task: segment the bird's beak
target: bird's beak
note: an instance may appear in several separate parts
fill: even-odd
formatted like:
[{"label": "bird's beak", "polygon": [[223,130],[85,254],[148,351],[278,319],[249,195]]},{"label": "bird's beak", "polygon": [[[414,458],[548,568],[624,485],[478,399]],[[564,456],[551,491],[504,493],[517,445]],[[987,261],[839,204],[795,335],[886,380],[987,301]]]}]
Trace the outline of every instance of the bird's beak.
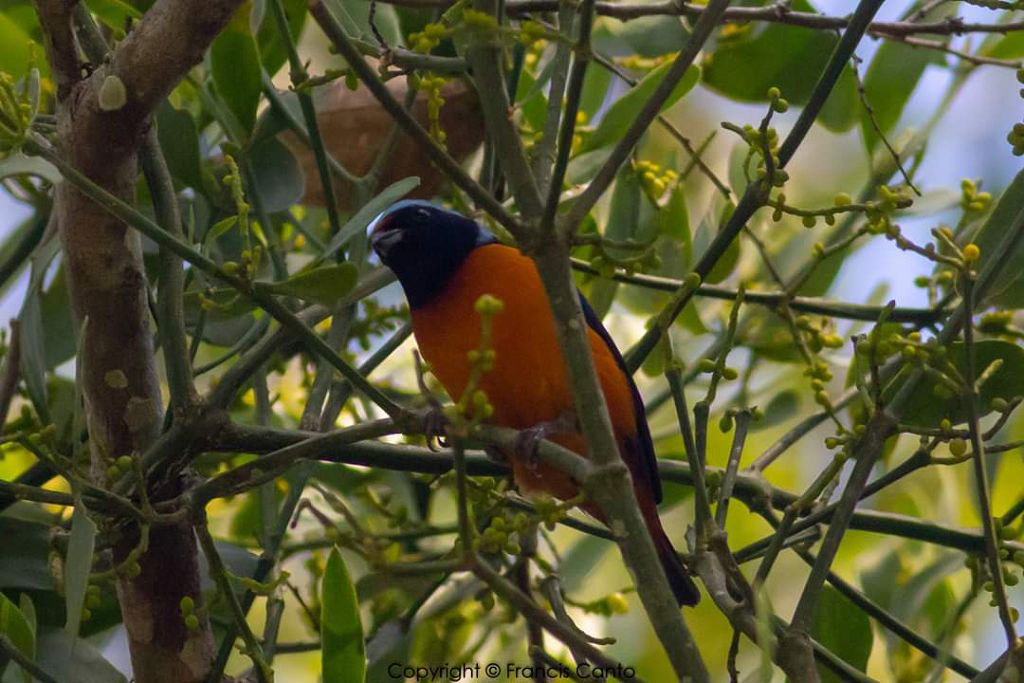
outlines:
[{"label": "bird's beak", "polygon": [[384,263],[387,263],[389,251],[398,243],[401,241],[403,236],[402,231],[388,228],[375,230],[370,237],[370,246],[374,250]]}]

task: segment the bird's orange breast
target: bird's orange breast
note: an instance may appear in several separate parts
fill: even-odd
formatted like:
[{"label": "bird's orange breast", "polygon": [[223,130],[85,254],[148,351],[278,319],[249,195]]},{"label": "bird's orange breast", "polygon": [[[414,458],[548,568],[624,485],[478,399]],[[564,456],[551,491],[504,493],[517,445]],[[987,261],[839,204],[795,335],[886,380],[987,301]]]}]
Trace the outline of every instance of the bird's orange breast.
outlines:
[{"label": "bird's orange breast", "polygon": [[[495,410],[491,422],[521,430],[571,413],[573,402],[551,312],[534,262],[513,248],[501,245],[486,245],[473,250],[435,300],[412,311],[413,328],[420,351],[453,400],[458,400],[469,381],[471,366],[467,353],[480,346],[481,320],[473,305],[481,295],[489,294],[504,302],[504,309],[493,318],[492,347],[496,354],[493,370],[485,374],[480,384]],[[620,439],[636,433],[636,420],[629,383],[603,339],[594,330],[588,330],[591,350],[616,434]],[[525,473],[520,465],[515,467],[516,480],[525,488],[543,488],[562,497],[574,494],[560,485],[553,487],[531,479],[544,478],[548,473]],[[583,455],[584,441],[578,433],[560,435],[552,439]]]}]

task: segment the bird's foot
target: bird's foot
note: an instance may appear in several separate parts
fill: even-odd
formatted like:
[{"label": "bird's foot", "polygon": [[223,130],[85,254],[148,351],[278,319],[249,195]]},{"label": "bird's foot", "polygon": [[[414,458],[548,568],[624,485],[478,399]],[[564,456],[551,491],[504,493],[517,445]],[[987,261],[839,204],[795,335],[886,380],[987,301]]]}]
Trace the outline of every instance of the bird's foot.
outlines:
[{"label": "bird's foot", "polygon": [[571,411],[567,411],[555,419],[539,423],[522,430],[517,434],[514,445],[515,453],[524,460],[528,469],[536,471],[539,461],[537,455],[540,442],[556,434],[571,432],[577,429],[575,413]]},{"label": "bird's foot", "polygon": [[435,452],[449,445],[447,430],[450,420],[441,403],[428,387],[425,378],[425,368],[418,352],[413,350],[418,388],[429,406],[422,414],[422,430],[427,442],[427,446],[430,450]]},{"label": "bird's foot", "polygon": [[438,406],[432,406],[423,413],[423,422],[422,429],[427,442],[427,446],[431,451],[436,452],[449,446],[449,441],[447,431],[450,421],[442,408],[439,404]]}]

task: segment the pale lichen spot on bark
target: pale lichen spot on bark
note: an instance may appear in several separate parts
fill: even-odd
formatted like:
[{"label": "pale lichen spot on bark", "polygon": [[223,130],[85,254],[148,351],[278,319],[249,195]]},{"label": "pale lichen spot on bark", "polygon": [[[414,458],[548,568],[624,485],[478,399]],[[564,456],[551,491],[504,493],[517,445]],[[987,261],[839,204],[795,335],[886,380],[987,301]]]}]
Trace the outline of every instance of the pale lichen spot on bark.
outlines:
[{"label": "pale lichen spot on bark", "polygon": [[568,320],[567,325],[570,329],[575,330],[579,329],[580,326],[578,321],[575,318]]},{"label": "pale lichen spot on bark", "polygon": [[109,112],[118,110],[125,106],[127,102],[127,92],[123,81],[116,74],[109,74],[102,81],[98,94],[98,102],[100,110]]},{"label": "pale lichen spot on bark", "polygon": [[614,520],[611,525],[611,530],[616,538],[623,538],[627,537],[627,532],[625,524],[620,520]]},{"label": "pale lichen spot on bark", "polygon": [[133,396],[128,400],[124,414],[124,420],[131,432],[135,433],[143,431],[149,428],[155,420],[159,418],[156,401],[150,399],[142,398]]},{"label": "pale lichen spot on bark", "polygon": [[205,633],[202,629],[190,632],[181,650],[181,658],[197,680],[205,678],[209,674],[212,649],[212,643],[207,640]]},{"label": "pale lichen spot on bark", "polygon": [[123,389],[128,387],[128,379],[124,372],[120,369],[114,369],[106,372],[104,376],[104,380],[108,387],[118,389]]}]

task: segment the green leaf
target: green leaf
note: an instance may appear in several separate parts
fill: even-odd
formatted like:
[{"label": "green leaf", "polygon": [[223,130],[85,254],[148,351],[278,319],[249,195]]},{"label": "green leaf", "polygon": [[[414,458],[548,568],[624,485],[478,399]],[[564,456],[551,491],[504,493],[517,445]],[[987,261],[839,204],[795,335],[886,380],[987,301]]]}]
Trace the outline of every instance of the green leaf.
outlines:
[{"label": "green leaf", "polygon": [[124,32],[131,22],[140,19],[142,14],[139,10],[123,0],[86,0],[86,4],[89,9],[101,22],[114,31]]},{"label": "green leaf", "polygon": [[[725,224],[735,209],[735,205],[730,201],[725,201],[719,213],[713,208],[706,213],[699,226],[694,237],[693,253],[700,255],[704,253],[713,240],[721,226]],[[704,280],[707,284],[717,284],[730,275],[738,263],[740,251],[740,240],[733,240]],[[717,195],[716,202],[720,202]]]},{"label": "green leaf", "polygon": [[[984,269],[986,261],[1000,257],[1000,246],[1007,231],[1024,208],[1024,171],[1020,171],[1003,192],[994,208],[982,226],[973,237],[972,241],[979,247],[981,255],[978,270]],[[1008,258],[1007,264],[990,285],[983,305],[988,306],[997,306],[1015,310],[1024,307],[1024,269],[1014,265],[1024,262],[1024,240]]]},{"label": "green leaf", "polygon": [[203,189],[198,131],[191,114],[183,110],[176,109],[166,100],[160,107],[157,114],[158,136],[162,150],[172,177],[183,185],[199,190]]},{"label": "green leaf", "polygon": [[47,404],[45,344],[46,335],[41,310],[41,293],[34,287],[28,292],[19,316],[22,339],[21,371],[29,397],[37,413],[44,424],[50,422]]},{"label": "green leaf", "polygon": [[[864,672],[874,643],[869,617],[832,587],[825,585],[819,597],[818,606],[811,634],[817,641],[857,670]],[[843,680],[823,666],[819,666],[819,674],[823,683],[837,682]]]},{"label": "green leaf", "polygon": [[836,132],[845,132],[857,124],[858,114],[862,109],[853,70],[847,66],[843,69],[831,93],[819,113],[818,120],[826,129]]},{"label": "green leaf", "polygon": [[350,291],[356,283],[359,269],[349,261],[337,264],[318,267],[298,273],[281,282],[261,283],[265,289],[275,294],[296,297],[300,299],[330,306],[336,303]]},{"label": "green leaf", "polygon": [[554,72],[555,60],[549,60],[541,69],[535,78],[529,70],[524,68],[520,74],[516,95],[517,105],[521,111],[524,124],[536,130],[542,130],[547,116],[548,98],[547,100],[548,85]]},{"label": "green leaf", "polygon": [[[894,41],[883,41],[875,55],[863,79],[865,95],[874,112],[874,118],[883,133],[888,134],[899,120],[901,114],[928,64],[935,61],[931,51],[917,48]],[[861,126],[867,151],[871,154],[880,141],[865,109],[861,106]]]},{"label": "green leaf", "polygon": [[[657,57],[682,50],[689,35],[677,17],[663,16],[636,17],[625,22],[611,19],[599,18],[599,28],[595,31],[594,40],[598,50],[603,53],[619,56],[636,54],[642,57]],[[605,69],[595,69],[601,72]]]},{"label": "green leaf", "polygon": [[228,232],[238,223],[238,215],[232,215],[218,221],[209,229],[204,237],[204,241],[212,242]]},{"label": "green leaf", "polygon": [[[36,640],[28,620],[18,607],[0,592],[0,634],[6,637],[14,647],[28,658],[34,660],[36,649]],[[25,683],[31,683],[32,679],[27,671],[22,671]]]},{"label": "green leaf", "polygon": [[[992,411],[990,404],[994,398],[1009,400],[1024,393],[1024,348],[1009,342],[998,340],[975,341],[975,370],[979,375],[994,361],[1002,361],[1002,366],[981,386],[979,394],[979,412],[983,416]],[[901,422],[918,427],[936,427],[942,418],[949,418],[954,425],[967,421],[967,412],[960,397],[944,398],[936,395],[934,389],[939,382],[926,375],[918,384],[904,406]],[[949,359],[962,376],[966,370],[966,358],[965,345],[961,342],[955,342],[947,346]],[[912,370],[905,367],[884,390],[883,397],[887,402],[894,396]]]},{"label": "green leaf", "polygon": [[764,418],[760,420],[751,422],[751,429],[756,430],[767,428],[783,423],[796,415],[800,404],[799,395],[795,390],[789,389],[777,392],[763,409]]},{"label": "green leaf", "polygon": [[[618,142],[670,70],[672,62],[666,62],[650,72],[622,97],[615,101],[604,114],[593,133],[583,143],[580,152],[586,152]],[[663,105],[661,111],[670,107],[693,88],[700,78],[700,68],[691,66],[677,84]]]},{"label": "green leaf", "polygon": [[70,304],[66,270],[61,267],[41,298],[41,312],[45,333],[45,367],[53,370],[75,355],[77,337]]},{"label": "green leaf", "polygon": [[566,180],[573,185],[579,185],[587,183],[595,177],[613,152],[613,146],[609,146],[575,155],[569,162],[566,173]]},{"label": "green leaf", "polygon": [[[798,105],[806,104],[838,40],[836,36],[827,32],[801,27],[773,24],[760,30],[752,24],[742,28],[738,34],[722,40],[704,67],[703,81],[707,86],[732,99],[753,102],[768,102],[767,93],[770,87],[778,87],[789,102]],[[837,82],[819,118],[821,123],[832,130],[841,131],[849,129],[857,122],[856,91],[855,81],[847,68]],[[793,11],[816,12],[806,0],[797,0],[790,5]]]},{"label": "green leaf", "polygon": [[[271,10],[268,8],[263,14],[263,20],[258,24],[258,28],[252,28],[252,17],[250,21],[251,32],[256,35],[257,43],[263,66],[268,74],[272,76],[287,62],[287,50]],[[281,0],[287,18],[290,33],[294,41],[298,44],[307,16],[307,0]],[[259,5],[264,4],[253,2],[253,12],[257,11]]]},{"label": "green leaf", "polygon": [[19,608],[27,623],[34,639],[36,638],[38,627],[38,619],[35,607],[31,598],[28,594],[23,592],[19,597]]},{"label": "green leaf", "polygon": [[358,599],[352,581],[339,550],[335,546],[329,555],[321,585],[322,604],[321,611],[322,675],[324,683],[359,683],[365,680],[367,662]]},{"label": "green leaf", "polygon": [[87,640],[72,637],[62,630],[56,629],[43,632],[39,638],[37,664],[59,681],[73,681],[77,683],[126,683],[126,678],[108,661],[101,654],[92,643]]},{"label": "green leaf", "polygon": [[77,636],[81,620],[81,615],[93,559],[97,526],[88,515],[80,497],[76,497],[76,503],[72,517],[72,522],[64,570],[64,585],[67,615],[65,629],[70,636]]},{"label": "green leaf", "polygon": [[[930,601],[943,600],[944,588],[947,589],[946,580],[950,575],[963,568],[963,556],[956,553],[943,553],[937,559],[909,578],[899,589],[899,599],[895,601],[892,611],[896,617],[917,628],[923,628],[926,624],[938,630],[946,622],[931,618],[926,607]],[[941,607],[933,603],[932,607]]]},{"label": "green leaf", "polygon": [[44,51],[41,45],[33,39],[28,32],[5,11],[0,13],[0,44],[5,47],[0,51],[0,70],[11,74],[17,79],[27,74],[31,66],[37,66],[45,77],[48,72],[48,65],[46,60],[42,58]]},{"label": "green leaf", "polygon": [[581,93],[579,110],[585,114],[588,120],[592,119],[597,112],[604,104],[612,78],[611,72],[603,68],[587,69]]},{"label": "green leaf", "polygon": [[410,192],[420,184],[420,177],[412,176],[398,181],[389,186],[369,201],[352,216],[331,239],[320,259],[330,258],[350,240],[358,234],[364,233],[372,220],[387,208]]},{"label": "green leaf", "polygon": [[1024,32],[1020,31],[1013,31],[993,42],[990,47],[981,49],[981,53],[985,56],[993,58],[1010,60],[1019,59],[1024,56]]},{"label": "green leaf", "polygon": [[[628,163],[619,170],[613,189],[610,202],[608,219],[603,231],[603,236],[608,239],[618,241],[627,241],[636,239],[639,224],[641,203],[643,198],[638,175]],[[603,319],[613,302],[620,284],[614,280],[602,278],[596,278],[591,286],[588,299],[599,319]],[[636,254],[635,252],[607,247],[605,252],[614,258],[627,258]]]},{"label": "green leaf", "polygon": [[272,213],[283,211],[299,201],[303,196],[305,189],[305,183],[301,169],[293,153],[274,136],[262,140],[250,150],[250,158],[253,168],[255,189],[260,194],[266,211]]},{"label": "green leaf", "polygon": [[15,276],[21,272],[26,263],[27,259],[42,239],[47,222],[47,214],[38,211],[8,232],[0,243],[0,297],[17,281]]},{"label": "green leaf", "polygon": [[54,184],[58,183],[61,179],[60,173],[54,165],[39,157],[30,157],[20,153],[15,153],[5,158],[0,160],[0,179],[24,175],[35,176]]},{"label": "green leaf", "polygon": [[678,183],[671,190],[668,200],[660,212],[659,216],[661,233],[670,238],[681,248],[685,265],[689,266],[692,256],[692,239],[690,231],[689,216],[686,200],[685,187],[682,183]]},{"label": "green leaf", "polygon": [[261,68],[256,43],[248,29],[248,24],[243,7],[235,16],[229,25],[212,44],[210,51],[212,75],[217,91],[246,133],[251,132],[256,119],[256,113],[261,91]]},{"label": "green leaf", "polygon": [[[338,18],[345,24],[346,32],[351,37],[356,37],[371,41],[377,45],[377,40],[370,29],[369,20],[370,1],[366,0],[329,0],[327,3]],[[375,12],[375,25],[388,44],[393,47],[404,47],[404,39],[394,6],[383,4],[377,4]]]},{"label": "green leaf", "polygon": [[874,562],[873,566],[860,570],[860,582],[866,596],[885,609],[890,609],[896,600],[899,593],[899,588],[893,578],[899,576],[903,573],[903,563],[899,552],[893,550],[883,555]]},{"label": "green leaf", "polygon": [[[748,185],[747,174],[753,173],[757,165],[756,161],[750,154],[751,147],[745,140],[737,140],[733,145],[729,153],[727,170],[729,186],[737,196],[742,196],[746,190]],[[746,175],[743,168],[746,164]]]}]

